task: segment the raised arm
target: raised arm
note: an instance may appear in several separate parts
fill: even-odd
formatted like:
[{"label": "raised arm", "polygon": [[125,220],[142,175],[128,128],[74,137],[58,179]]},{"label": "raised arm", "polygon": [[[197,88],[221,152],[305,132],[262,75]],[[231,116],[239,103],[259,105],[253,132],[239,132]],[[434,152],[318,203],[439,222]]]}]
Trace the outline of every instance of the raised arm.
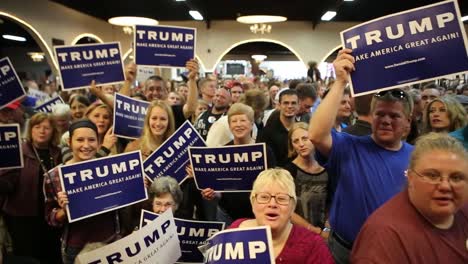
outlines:
[{"label": "raised arm", "polygon": [[94,79],[91,83],[90,90],[90,92],[98,98],[105,104],[108,106],[113,110],[114,104],[112,99],[105,94],[104,93],[100,87],[96,87]]},{"label": "raised arm", "polygon": [[332,146],[332,140],[331,131],[334,125],[339,106],[343,95],[343,92],[348,82],[350,72],[354,70],[354,60],[350,49],[344,49],[339,51],[338,58],[333,62],[336,74],[336,79],[325,99],[324,98],[310,120],[309,131],[309,138],[320,153],[325,156],[328,156]]},{"label": "raised arm", "polygon": [[131,86],[133,82],[134,82],[136,78],[137,68],[136,64],[133,61],[125,66],[125,80],[123,85],[119,93],[126,96],[130,96],[131,94]]},{"label": "raised arm", "polygon": [[195,59],[190,59],[186,64],[186,68],[189,70],[187,86],[188,86],[188,90],[187,101],[183,107],[183,111],[185,118],[187,118],[194,114],[196,110],[198,99],[198,93],[197,80],[199,68],[199,64],[198,63]]}]

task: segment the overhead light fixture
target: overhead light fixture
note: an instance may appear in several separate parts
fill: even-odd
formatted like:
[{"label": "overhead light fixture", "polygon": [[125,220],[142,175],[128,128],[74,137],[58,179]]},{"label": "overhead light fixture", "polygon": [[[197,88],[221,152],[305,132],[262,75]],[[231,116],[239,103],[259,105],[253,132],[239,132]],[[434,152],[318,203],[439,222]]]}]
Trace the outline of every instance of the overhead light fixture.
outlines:
[{"label": "overhead light fixture", "polygon": [[322,21],[329,21],[335,17],[337,13],[334,11],[327,11],[321,18]]},{"label": "overhead light fixture", "polygon": [[461,22],[462,21],[465,22],[463,21],[468,21],[468,15],[464,16],[461,18]]},{"label": "overhead light fixture", "polygon": [[250,30],[251,32],[256,34],[259,33],[263,34],[267,33],[271,33],[272,26],[271,25],[260,23],[262,24],[255,24],[250,26]]},{"label": "overhead light fixture", "polygon": [[344,2],[353,2],[355,0],[344,0]]},{"label": "overhead light fixture", "polygon": [[266,55],[256,54],[257,55],[252,55],[251,58],[255,60],[258,63],[260,63],[264,61],[267,57]]},{"label": "overhead light fixture", "polygon": [[109,19],[108,20],[109,23],[114,25],[121,26],[127,26],[131,27],[137,25],[158,25],[159,23],[157,20],[149,18],[142,17],[126,16],[122,16],[118,17],[113,17]]},{"label": "overhead light fixture", "polygon": [[187,0],[185,0],[174,0],[177,2],[183,2]]},{"label": "overhead light fixture", "polygon": [[29,55],[34,62],[40,62],[44,60],[45,56],[43,52],[28,52],[27,54]]},{"label": "overhead light fixture", "polygon": [[198,11],[194,10],[190,10],[189,13],[192,17],[193,19],[198,20],[203,20],[203,17]]},{"label": "overhead light fixture", "polygon": [[19,36],[4,34],[6,35],[2,35],[3,38],[6,39],[16,41],[25,42],[26,40],[26,38]]},{"label": "overhead light fixture", "polygon": [[248,16],[243,16],[237,17],[236,21],[241,23],[248,24],[253,24],[268,23],[283,22],[287,20],[287,18],[283,16],[262,15],[250,15]]}]

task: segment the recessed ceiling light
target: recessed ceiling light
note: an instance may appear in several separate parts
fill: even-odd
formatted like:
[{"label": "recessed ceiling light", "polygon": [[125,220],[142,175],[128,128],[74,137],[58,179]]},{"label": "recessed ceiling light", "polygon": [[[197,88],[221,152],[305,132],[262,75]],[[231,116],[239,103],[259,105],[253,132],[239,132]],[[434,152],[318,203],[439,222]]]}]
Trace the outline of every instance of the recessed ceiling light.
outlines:
[{"label": "recessed ceiling light", "polygon": [[190,10],[189,13],[192,17],[193,19],[198,20],[203,20],[203,17],[198,11],[194,10]]},{"label": "recessed ceiling light", "polygon": [[334,11],[327,11],[321,18],[322,21],[329,21],[336,16],[337,13]]},{"label": "recessed ceiling light", "polygon": [[121,26],[126,26],[145,25],[157,25],[159,24],[157,20],[149,18],[141,17],[125,16],[121,16],[119,17],[113,17],[109,19],[108,20],[109,23],[114,25]]},{"label": "recessed ceiling light", "polygon": [[460,19],[463,21],[468,21],[468,15],[464,16]]},{"label": "recessed ceiling light", "polygon": [[238,22],[247,24],[266,23],[283,22],[287,20],[287,18],[283,16],[262,15],[261,15],[251,15],[247,16],[241,16],[236,19],[237,21]]},{"label": "recessed ceiling light", "polygon": [[24,42],[26,41],[26,38],[19,36],[4,34],[6,35],[2,35],[3,38],[5,39],[17,41]]},{"label": "recessed ceiling light", "polygon": [[355,0],[344,0],[344,2],[353,2]]}]

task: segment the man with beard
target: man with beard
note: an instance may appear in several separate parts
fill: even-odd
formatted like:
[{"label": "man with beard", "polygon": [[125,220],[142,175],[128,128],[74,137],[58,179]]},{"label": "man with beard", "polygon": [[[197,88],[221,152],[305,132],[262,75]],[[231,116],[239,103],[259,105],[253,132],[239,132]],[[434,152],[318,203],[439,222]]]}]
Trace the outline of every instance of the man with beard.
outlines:
[{"label": "man with beard", "polygon": [[231,102],[231,95],[225,88],[220,88],[216,90],[213,102],[213,106],[199,116],[195,123],[195,127],[204,140],[206,140],[207,135],[211,125],[227,112],[228,109]]}]

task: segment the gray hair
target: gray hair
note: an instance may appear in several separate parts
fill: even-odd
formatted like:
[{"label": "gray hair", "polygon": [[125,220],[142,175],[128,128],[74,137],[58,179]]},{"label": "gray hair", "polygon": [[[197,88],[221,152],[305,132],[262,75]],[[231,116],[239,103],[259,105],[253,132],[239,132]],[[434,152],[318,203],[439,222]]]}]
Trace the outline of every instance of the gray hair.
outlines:
[{"label": "gray hair", "polygon": [[183,196],[183,194],[180,187],[178,183],[173,177],[167,176],[162,176],[154,179],[153,183],[151,184],[149,192],[151,200],[162,195],[167,193],[171,194],[176,204],[176,208],[181,203]]},{"label": "gray hair", "polygon": [[71,115],[70,106],[67,104],[61,103],[59,104],[55,104],[57,105],[52,106],[52,115],[56,117],[63,116],[69,116]]}]

